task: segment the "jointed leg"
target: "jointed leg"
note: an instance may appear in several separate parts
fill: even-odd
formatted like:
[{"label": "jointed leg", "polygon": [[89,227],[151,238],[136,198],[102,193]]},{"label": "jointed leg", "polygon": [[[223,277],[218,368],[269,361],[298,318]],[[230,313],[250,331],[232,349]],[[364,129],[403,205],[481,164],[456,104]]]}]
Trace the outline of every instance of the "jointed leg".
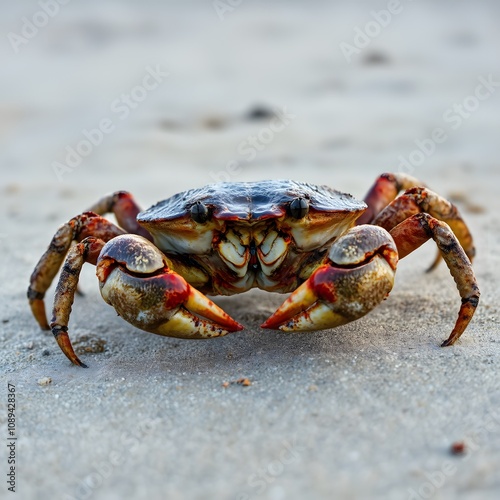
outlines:
[{"label": "jointed leg", "polygon": [[394,240],[398,249],[399,257],[403,258],[416,249],[431,238],[435,241],[455,281],[462,300],[458,318],[454,328],[448,339],[442,343],[442,346],[451,346],[460,337],[470,321],[478,304],[480,294],[476,279],[469,259],[449,225],[437,219],[426,213],[419,213],[408,218],[389,231]]},{"label": "jointed leg", "polygon": [[60,276],[55,295],[54,302],[53,315],[51,325],[52,332],[60,348],[73,363],[82,367],[88,367],[79,360],[72,347],[68,334],[68,325],[70,313],[78,283],[80,272],[84,263],[88,262],[95,265],[100,252],[105,243],[101,240],[93,237],[87,237],[81,242],[73,246],[69,252],[66,259]]},{"label": "jointed leg", "polygon": [[[369,223],[383,227],[389,230],[410,216],[420,212],[426,212],[434,217],[447,223],[455,234],[471,261],[475,254],[472,238],[468,228],[456,207],[446,199],[426,188],[422,182],[415,178],[406,174],[400,173],[396,174],[386,173],[380,176],[370,190],[365,198],[368,208],[357,221],[358,225]],[[441,260],[441,254],[439,253],[428,271],[433,270]],[[397,196],[401,190],[405,190],[404,194]]]},{"label": "jointed leg", "polygon": [[417,179],[407,174],[399,173],[383,173],[376,181],[365,197],[364,201],[369,205],[367,209],[357,221],[358,225],[371,223],[380,212],[392,201],[396,198],[401,191],[409,189],[413,187],[426,187],[423,183]]},{"label": "jointed leg", "polygon": [[44,302],[44,297],[72,244],[81,241],[88,236],[94,236],[104,241],[108,241],[117,236],[125,233],[125,231],[93,212],[87,212],[73,218],[58,229],[47,250],[39,260],[31,276],[27,294],[33,315],[42,329],[46,330],[50,329],[46,317]]},{"label": "jointed leg", "polygon": [[130,193],[123,191],[118,191],[102,198],[88,209],[100,215],[104,215],[108,213],[113,213],[117,219],[118,225],[124,229],[128,233],[140,235],[152,241],[152,238],[148,231],[138,224],[136,218],[141,209]]},{"label": "jointed leg", "polygon": [[389,231],[407,218],[415,214],[423,212],[427,213],[433,217],[446,223],[451,229],[457,238],[465,252],[471,261],[475,255],[475,250],[471,233],[468,228],[457,209],[452,203],[435,193],[425,188],[419,187],[409,189],[403,194],[390,203],[384,210],[383,209],[371,223],[380,226]]},{"label": "jointed leg", "polygon": [[[31,276],[28,291],[28,299],[34,316],[42,329],[48,330],[49,326],[47,321],[43,299],[47,290],[50,286],[62,263],[71,245],[75,242],[81,241],[88,236],[94,236],[106,242],[115,237],[126,232],[140,235],[152,241],[151,235],[143,228],[138,225],[136,217],[141,210],[129,192],[120,191],[104,197],[92,206],[90,210],[72,219],[58,229],[46,251],[37,264]],[[99,216],[113,212],[122,229]]]},{"label": "jointed leg", "polygon": [[71,309],[81,269],[85,262],[97,264],[96,273],[100,284],[101,294],[106,302],[114,307],[117,312],[122,318],[140,329],[162,335],[185,338],[212,338],[242,329],[241,325],[234,320],[210,300],[187,283],[184,279],[169,268],[168,260],[154,245],[144,238],[137,235],[123,234],[106,243],[94,237],[88,237],[71,248],[65,261],[56,290],[51,327],[53,333],[62,351],[74,364],[85,367],[75,354],[68,335],[68,326]]}]

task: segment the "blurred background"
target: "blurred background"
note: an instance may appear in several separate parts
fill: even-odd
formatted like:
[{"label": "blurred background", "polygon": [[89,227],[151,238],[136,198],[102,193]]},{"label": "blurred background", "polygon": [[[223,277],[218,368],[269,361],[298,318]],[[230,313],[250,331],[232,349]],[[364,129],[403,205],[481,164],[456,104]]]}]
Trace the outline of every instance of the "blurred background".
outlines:
[{"label": "blurred background", "polygon": [[[1,372],[15,383],[20,396],[19,487],[23,498],[198,498],[202,499],[367,498],[498,498],[499,422],[487,418],[498,409],[498,303],[500,224],[500,2],[494,0],[270,1],[232,0],[165,1],[27,0],[2,3],[0,22],[0,273],[0,322]],[[110,191],[130,190],[144,208],[179,191],[213,182],[288,178],[322,184],[362,197],[378,175],[386,171],[408,172],[460,205],[479,249],[475,267],[482,292],[480,308],[459,346],[443,351],[438,346],[453,323],[460,300],[445,265],[429,276],[422,273],[436,253],[432,244],[402,262],[393,295],[368,317],[335,330],[294,336],[262,331],[258,327],[283,298],[257,292],[221,300],[224,309],[248,327],[244,332],[208,343],[186,343],[141,333],[123,322],[99,297],[93,267],[84,267],[81,279],[86,296],[77,298],[70,325],[74,339],[97,339],[107,349],[84,351],[89,371],[69,366],[50,336],[41,334],[29,313],[25,294],[30,273],[58,226]],[[479,434],[470,456],[449,458],[450,444]],[[432,482],[450,458],[456,468],[440,491]],[[104,478],[99,464],[109,465],[116,450],[123,461]],[[252,386],[223,385],[249,376]]]},{"label": "blurred background", "polygon": [[[2,6],[0,125],[2,183],[65,191],[88,189],[88,202],[103,193],[123,188],[136,191],[145,205],[184,189],[220,180],[237,181],[287,177],[332,185],[360,196],[380,171],[407,170],[431,183],[436,168],[461,182],[460,176],[498,168],[500,92],[495,92],[476,106],[472,100],[458,122],[442,114],[474,93],[480,78],[500,78],[500,3],[492,1],[291,1],[204,0],[184,2],[144,1],[47,2],[10,2]],[[444,128],[447,138],[422,156],[415,152],[410,168],[404,161],[418,148],[415,141],[429,138],[435,128]],[[275,111],[285,111],[292,116],[279,132],[265,132]],[[80,161],[68,161],[68,151],[81,147]],[[103,119],[108,126],[101,139],[96,131]],[[259,138],[251,155],[247,143],[252,136]],[[96,144],[82,144],[86,130]],[[152,70],[161,72],[153,79],[143,80]]]}]

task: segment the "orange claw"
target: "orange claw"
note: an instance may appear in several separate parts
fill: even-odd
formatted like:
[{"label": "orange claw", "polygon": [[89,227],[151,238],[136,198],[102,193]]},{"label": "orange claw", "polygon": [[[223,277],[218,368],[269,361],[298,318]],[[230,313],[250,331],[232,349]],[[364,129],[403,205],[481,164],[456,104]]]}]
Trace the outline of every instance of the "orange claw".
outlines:
[{"label": "orange claw", "polygon": [[226,313],[213,302],[196,289],[189,285],[189,295],[184,305],[187,310],[211,321],[223,328],[229,332],[239,331],[245,328]]},{"label": "orange claw", "polygon": [[318,298],[309,279],[307,281],[294,291],[276,311],[273,315],[266,320],[261,326],[261,328],[278,329],[289,321],[295,316],[306,310],[316,302]]},{"label": "orange claw", "polygon": [[241,330],[243,327],[203,294],[187,283],[185,279],[169,269],[163,254],[147,240],[137,235],[124,235],[115,238],[106,244],[101,253],[97,267],[97,275],[100,281],[101,294],[106,302],[113,306],[122,318],[140,329],[162,335],[183,338],[210,338]]},{"label": "orange claw", "polygon": [[377,254],[367,262],[353,268],[343,268],[337,267],[333,264],[327,264],[320,267],[298,289],[294,291],[278,309],[262,326],[264,328],[279,329],[283,331],[312,331],[336,327],[357,319],[365,315],[386,297],[392,288],[394,277],[394,270],[386,259],[382,255]]},{"label": "orange claw", "polygon": [[234,320],[212,301],[192,287],[180,276],[174,272],[167,270],[160,274],[138,276],[130,273],[124,268],[120,266],[115,268],[101,285],[101,293],[105,301],[114,307],[117,312],[122,318],[140,329],[161,335],[182,338],[208,338],[220,336],[243,329],[243,326]]},{"label": "orange claw", "polygon": [[[166,259],[160,251],[146,239],[137,235],[120,235],[106,243],[94,237],[88,237],[76,245],[69,251],[56,289],[51,326],[55,338],[62,351],[72,363],[82,367],[86,367],[74,352],[68,333],[68,326],[71,308],[78,283],[78,278],[84,262],[97,263],[97,275],[104,300],[115,308],[119,315],[133,325],[143,330],[162,335],[184,338],[206,338],[215,337],[243,329],[242,325],[238,323],[209,299],[189,285],[183,278],[168,268]],[[38,298],[32,293],[33,299]]]},{"label": "orange claw", "polygon": [[266,328],[279,329],[285,331],[311,331],[335,327],[362,317],[382,301],[392,289],[397,261],[397,251],[392,237],[382,228],[364,225],[353,227],[336,241],[330,250],[325,264],[317,268],[305,282],[291,294],[288,298],[261,327]]}]

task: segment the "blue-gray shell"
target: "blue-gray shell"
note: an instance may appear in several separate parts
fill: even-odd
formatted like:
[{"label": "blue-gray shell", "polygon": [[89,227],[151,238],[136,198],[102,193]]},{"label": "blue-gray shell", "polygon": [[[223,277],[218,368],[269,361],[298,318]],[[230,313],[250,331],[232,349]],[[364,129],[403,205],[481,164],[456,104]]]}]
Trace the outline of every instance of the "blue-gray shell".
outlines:
[{"label": "blue-gray shell", "polygon": [[284,216],[291,201],[301,197],[308,200],[310,208],[316,212],[339,212],[350,213],[363,211],[366,207],[365,203],[356,199],[352,196],[335,190],[327,186],[318,186],[306,183],[289,180],[266,180],[268,181],[223,183],[213,184],[179,193],[167,199],[156,204],[138,215],[138,221],[146,223],[173,220],[186,217],[190,212],[192,206],[198,202],[202,202],[210,209],[211,217],[221,220],[260,220]]}]

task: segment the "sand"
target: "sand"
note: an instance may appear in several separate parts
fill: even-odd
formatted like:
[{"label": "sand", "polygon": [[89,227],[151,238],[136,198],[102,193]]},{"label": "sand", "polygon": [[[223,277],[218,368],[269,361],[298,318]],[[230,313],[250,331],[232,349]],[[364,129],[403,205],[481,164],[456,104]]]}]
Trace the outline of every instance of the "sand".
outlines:
[{"label": "sand", "polygon": [[[14,47],[9,33],[22,34],[25,16],[30,22],[41,8],[35,1],[2,7],[0,122],[0,258],[0,346],[1,352],[2,494],[7,493],[7,383],[16,386],[16,493],[21,499],[304,499],[498,498],[500,493],[499,268],[500,175],[498,129],[500,112],[498,3],[492,2],[401,2],[387,25],[347,62],[340,44],[350,44],[388,2],[243,2],[219,15],[211,1],[180,4],[118,2],[66,4],[32,37]],[[276,333],[258,328],[284,298],[258,291],[215,300],[246,328],[243,332],[210,341],[185,341],[146,334],[123,322],[100,297],[93,267],[84,268],[80,283],[85,295],[76,298],[70,325],[70,337],[80,344],[88,370],[70,365],[49,333],[41,332],[31,316],[25,295],[30,274],[57,227],[106,193],[121,189],[132,191],[144,208],[179,191],[213,182],[287,178],[328,185],[360,197],[383,171],[408,171],[456,202],[475,236],[477,256],[474,266],[483,295],[476,316],[454,348],[439,348],[453,326],[461,300],[445,265],[430,274],[424,273],[436,250],[430,242],[401,262],[391,297],[363,319],[333,330],[300,334]],[[80,161],[66,157],[90,137],[95,143]],[[279,127],[269,128],[276,112]],[[466,106],[461,116],[454,104]],[[246,377],[250,385],[235,382]]]}]

